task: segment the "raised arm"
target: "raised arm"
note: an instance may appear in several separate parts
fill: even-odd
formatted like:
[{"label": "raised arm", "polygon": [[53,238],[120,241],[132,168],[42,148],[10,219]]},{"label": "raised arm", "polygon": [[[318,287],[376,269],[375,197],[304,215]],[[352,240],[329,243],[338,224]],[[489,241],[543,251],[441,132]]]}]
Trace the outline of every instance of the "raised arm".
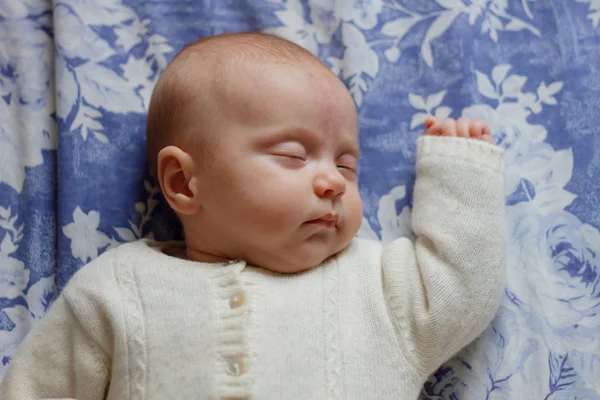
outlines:
[{"label": "raised arm", "polygon": [[[466,121],[480,127],[478,140],[464,138],[423,136],[417,142],[416,178],[411,223],[417,238],[414,244],[406,239],[397,240],[386,247],[383,254],[384,286],[387,301],[403,352],[419,378],[423,380],[438,367],[481,333],[496,311],[501,291],[505,248],[503,178],[503,150],[489,143],[487,126]],[[433,122],[428,127],[444,129],[444,123]],[[456,123],[453,136],[457,136]]]}]

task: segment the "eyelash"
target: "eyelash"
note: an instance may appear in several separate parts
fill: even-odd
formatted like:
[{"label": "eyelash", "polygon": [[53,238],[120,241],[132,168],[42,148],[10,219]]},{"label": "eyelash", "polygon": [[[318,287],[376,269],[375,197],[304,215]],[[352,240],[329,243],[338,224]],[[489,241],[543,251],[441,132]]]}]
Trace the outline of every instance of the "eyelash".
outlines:
[{"label": "eyelash", "polygon": [[[300,156],[292,155],[288,155],[287,157],[291,159],[296,159],[300,160],[305,161],[305,158]],[[357,172],[353,168],[341,165],[337,165],[337,168],[340,168],[348,170],[353,172]]]}]

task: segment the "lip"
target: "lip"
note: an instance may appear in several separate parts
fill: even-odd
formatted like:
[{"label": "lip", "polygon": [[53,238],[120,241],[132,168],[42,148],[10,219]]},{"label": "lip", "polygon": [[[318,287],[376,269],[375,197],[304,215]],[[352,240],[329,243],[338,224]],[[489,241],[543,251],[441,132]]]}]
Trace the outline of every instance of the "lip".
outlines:
[{"label": "lip", "polygon": [[308,224],[315,225],[320,225],[329,228],[333,228],[338,224],[339,220],[339,215],[337,214],[329,213],[319,218],[307,221]]}]

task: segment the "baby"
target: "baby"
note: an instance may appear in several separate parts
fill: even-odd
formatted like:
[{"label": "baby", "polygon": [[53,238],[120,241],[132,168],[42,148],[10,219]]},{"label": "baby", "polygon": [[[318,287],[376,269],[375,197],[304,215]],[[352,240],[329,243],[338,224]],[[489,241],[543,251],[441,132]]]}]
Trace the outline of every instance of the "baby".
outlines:
[{"label": "baby", "polygon": [[387,245],[354,238],[361,224],[362,210],[357,181],[359,151],[357,115],[352,98],[343,83],[310,53],[283,39],[264,34],[248,33],[217,36],[195,42],[183,49],[163,73],[153,93],[148,118],[147,143],[150,166],[159,181],[165,197],[184,225],[185,243],[158,243],[142,240],[110,250],[76,273],[41,324],[28,335],[10,366],[0,390],[1,400],[52,398],[107,399],[416,399],[428,375],[482,332],[495,312],[501,291],[504,250],[502,150],[495,146],[484,122],[427,119],[425,135],[418,139],[412,227],[417,237],[414,243],[403,237]]}]

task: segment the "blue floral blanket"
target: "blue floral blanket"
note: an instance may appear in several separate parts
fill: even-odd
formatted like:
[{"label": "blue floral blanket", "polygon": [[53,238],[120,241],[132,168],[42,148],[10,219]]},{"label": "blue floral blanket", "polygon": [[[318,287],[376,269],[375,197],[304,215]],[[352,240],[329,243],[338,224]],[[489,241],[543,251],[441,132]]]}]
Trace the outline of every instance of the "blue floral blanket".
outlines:
[{"label": "blue floral blanket", "polygon": [[421,399],[600,399],[600,119],[600,0],[53,0],[0,0],[0,380],[26,333],[37,324],[73,273],[111,246],[149,236],[164,240],[178,236],[179,228],[160,200],[158,186],[147,177],[144,151],[145,113],[156,78],[183,44],[207,35],[244,30],[260,30],[280,35],[301,44],[323,60],[347,85],[359,109],[361,149],[360,187],[366,210],[360,235],[385,242],[411,233],[409,226],[414,169],[415,140],[422,131],[425,116],[484,119],[490,123],[496,142],[506,149],[506,210],[509,240],[506,289],[496,317],[480,338],[433,374],[423,388]]}]

